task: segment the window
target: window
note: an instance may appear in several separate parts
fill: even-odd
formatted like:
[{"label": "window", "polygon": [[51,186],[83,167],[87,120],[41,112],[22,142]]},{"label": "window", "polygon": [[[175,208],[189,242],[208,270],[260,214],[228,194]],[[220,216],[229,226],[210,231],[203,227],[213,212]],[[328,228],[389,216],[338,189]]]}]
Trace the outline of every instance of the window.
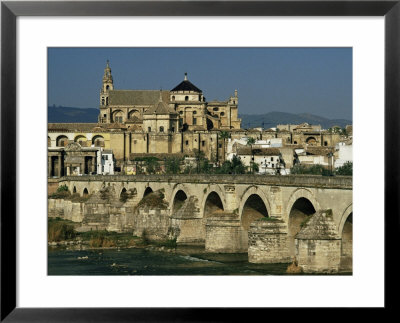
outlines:
[{"label": "window", "polygon": [[327,146],[328,144],[328,142],[326,141],[324,141],[324,146]]},{"label": "window", "polygon": [[220,116],[224,116],[225,114],[226,113],[222,112],[221,111]]},{"label": "window", "polygon": [[106,99],[106,105],[108,105],[108,96]]},{"label": "window", "polygon": [[193,125],[196,125],[197,123],[197,118],[193,118]]},{"label": "window", "polygon": [[174,132],[174,127],[171,127],[171,132]]},{"label": "window", "polygon": [[188,141],[187,139],[185,142],[185,143],[187,146],[189,142]]},{"label": "window", "polygon": [[222,148],[222,144],[219,144],[219,148]]},{"label": "window", "polygon": [[164,132],[164,127],[162,126],[160,126],[159,129],[160,132]]},{"label": "window", "polygon": [[172,101],[175,101],[175,96],[172,96]]},{"label": "window", "polygon": [[193,111],[193,114],[197,114],[197,111]]},{"label": "window", "polygon": [[271,157],[271,161],[274,161],[274,159],[275,158]]},{"label": "window", "polygon": [[151,127],[148,127],[148,132],[151,132]]},{"label": "window", "polygon": [[134,140],[133,143],[136,144],[137,144],[137,140]]},{"label": "window", "polygon": [[102,115],[105,117],[106,117],[106,114]]},{"label": "window", "polygon": [[106,88],[107,91],[109,89],[109,85],[107,85]]},{"label": "window", "polygon": [[203,139],[202,144],[203,148],[205,145],[205,141]]},{"label": "window", "polygon": [[103,97],[101,101],[103,106],[105,105],[105,101]]},{"label": "window", "polygon": [[185,101],[188,101],[189,97],[187,96],[185,96]]},{"label": "window", "polygon": [[294,144],[297,144],[297,141],[294,141]]},{"label": "window", "polygon": [[213,111],[219,111],[219,109],[220,108],[217,107],[213,108]]},{"label": "window", "polygon": [[183,114],[183,111],[178,112],[181,114]]}]

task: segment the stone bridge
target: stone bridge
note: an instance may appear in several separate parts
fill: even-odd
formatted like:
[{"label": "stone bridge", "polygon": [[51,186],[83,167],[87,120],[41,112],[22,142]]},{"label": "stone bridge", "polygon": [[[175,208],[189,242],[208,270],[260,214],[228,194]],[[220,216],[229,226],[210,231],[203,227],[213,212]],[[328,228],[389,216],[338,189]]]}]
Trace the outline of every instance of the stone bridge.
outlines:
[{"label": "stone bridge", "polygon": [[[81,195],[98,193],[108,187],[117,201],[124,194],[128,196],[128,203],[135,207],[148,193],[161,191],[166,206],[162,213],[158,213],[153,210],[142,210],[147,215],[132,224],[134,231],[148,229],[158,221],[160,227],[154,229],[170,234],[174,232],[179,244],[204,244],[207,250],[217,252],[248,252],[250,262],[290,262],[293,257],[301,257],[301,248],[307,248],[302,268],[312,270],[319,266],[328,267],[327,272],[332,269],[330,264],[323,264],[318,260],[308,259],[317,253],[328,255],[329,260],[337,263],[337,252],[339,252],[342,267],[351,267],[352,247],[352,177],[295,175],[285,176],[245,175],[145,175],[130,176],[126,175],[102,176],[88,176],[64,177],[59,180],[59,185],[67,185],[70,191]],[[327,254],[334,249],[338,249],[334,256]],[[165,216],[165,221],[160,221],[161,216]]]}]

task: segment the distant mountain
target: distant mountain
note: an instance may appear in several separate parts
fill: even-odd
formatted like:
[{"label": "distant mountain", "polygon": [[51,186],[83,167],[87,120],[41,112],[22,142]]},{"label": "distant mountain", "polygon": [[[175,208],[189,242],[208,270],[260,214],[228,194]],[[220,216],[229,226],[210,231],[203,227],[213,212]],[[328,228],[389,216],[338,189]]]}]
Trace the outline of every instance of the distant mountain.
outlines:
[{"label": "distant mountain", "polygon": [[64,107],[56,107],[48,107],[48,122],[51,123],[96,123],[98,119],[99,109],[91,108],[86,108]]},{"label": "distant mountain", "polygon": [[304,113],[302,114],[295,114],[283,112],[270,112],[265,114],[259,115],[255,115],[239,114],[239,116],[242,120],[241,127],[244,128],[252,128],[259,127],[270,128],[275,127],[279,124],[300,124],[306,122],[310,124],[319,125],[324,129],[331,128],[329,127],[335,126],[346,127],[344,126],[352,124],[352,121],[344,119],[330,119],[319,116]]},{"label": "distant mountain", "polygon": [[[268,128],[275,127],[279,124],[298,124],[306,122],[310,124],[319,124],[326,129],[336,125],[344,128],[347,125],[352,124],[352,121],[343,119],[330,119],[310,114],[295,114],[283,112],[270,112],[262,115],[255,115],[239,114],[239,118],[242,118],[242,128],[250,128],[261,127]],[[98,119],[99,109],[91,108],[58,107],[57,107],[48,107],[48,123],[96,123]]]}]

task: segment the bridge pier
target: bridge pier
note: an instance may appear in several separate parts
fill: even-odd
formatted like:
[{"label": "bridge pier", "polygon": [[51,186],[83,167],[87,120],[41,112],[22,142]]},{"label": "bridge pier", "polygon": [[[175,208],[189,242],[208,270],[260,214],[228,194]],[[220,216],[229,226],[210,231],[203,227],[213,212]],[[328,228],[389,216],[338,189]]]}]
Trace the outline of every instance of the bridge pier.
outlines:
[{"label": "bridge pier", "polygon": [[254,222],[250,225],[248,242],[249,246],[248,251],[248,259],[250,263],[288,263],[291,261],[288,248],[288,242],[287,225],[281,220],[274,218],[266,218]]},{"label": "bridge pier", "polygon": [[340,237],[337,233],[337,229],[332,217],[332,210],[323,210],[314,214],[297,235],[295,239],[296,253],[296,257],[299,265],[305,273],[333,273],[338,272],[340,268],[341,252],[341,241]]},{"label": "bridge pier", "polygon": [[205,250],[210,252],[231,253],[241,253],[247,252],[247,248],[243,248],[241,239],[242,231],[240,220],[235,214],[224,213],[215,215],[208,218],[206,224],[206,229]]}]

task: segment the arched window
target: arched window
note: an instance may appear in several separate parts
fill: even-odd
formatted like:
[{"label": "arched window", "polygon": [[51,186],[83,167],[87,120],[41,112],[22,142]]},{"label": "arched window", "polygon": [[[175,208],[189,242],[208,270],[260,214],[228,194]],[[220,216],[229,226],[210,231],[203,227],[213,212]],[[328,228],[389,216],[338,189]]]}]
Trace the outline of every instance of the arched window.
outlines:
[{"label": "arched window", "polygon": [[98,136],[94,136],[92,140],[92,144],[96,147],[104,147],[104,138],[100,135],[96,135]]},{"label": "arched window", "polygon": [[68,143],[68,138],[65,136],[59,136],[58,138],[57,136],[56,145],[58,147],[65,147]]},{"label": "arched window", "polygon": [[106,104],[107,106],[109,101],[108,100],[108,96],[106,99]]},{"label": "arched window", "polygon": [[164,132],[164,127],[162,126],[160,126],[159,130],[160,132]]},{"label": "arched window", "polygon": [[188,101],[189,99],[189,97],[187,96],[185,96],[185,101]]},{"label": "arched window", "polygon": [[107,91],[109,89],[109,85],[107,85],[106,88]]},{"label": "arched window", "polygon": [[220,116],[224,116],[225,114],[226,113],[222,112],[221,111]]},{"label": "arched window", "polygon": [[148,132],[151,132],[151,127],[148,127]]},{"label": "arched window", "polygon": [[105,100],[106,99],[102,98],[101,103],[104,107],[105,104]]},{"label": "arched window", "polygon": [[74,138],[76,139],[74,141],[78,143],[82,146],[84,146],[86,142],[86,137],[82,135],[80,135]]}]

